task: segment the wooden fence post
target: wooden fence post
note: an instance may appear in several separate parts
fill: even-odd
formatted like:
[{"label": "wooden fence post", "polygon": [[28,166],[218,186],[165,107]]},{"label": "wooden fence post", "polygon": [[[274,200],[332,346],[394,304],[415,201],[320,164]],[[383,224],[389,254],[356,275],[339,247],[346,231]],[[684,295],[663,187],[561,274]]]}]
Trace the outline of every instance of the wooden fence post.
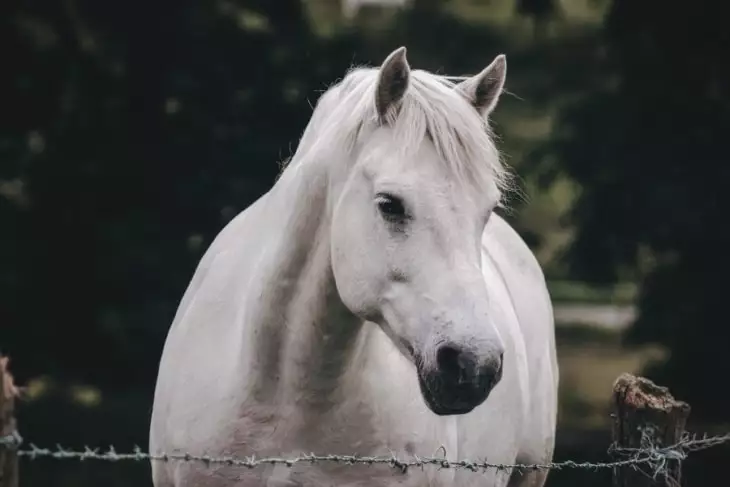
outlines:
[{"label": "wooden fence post", "polygon": [[[7,370],[8,358],[0,356],[0,437],[7,437],[16,434],[16,423],[14,415],[15,398],[18,396],[18,391],[14,385],[12,377]],[[5,448],[0,445],[0,487],[18,487],[18,458],[16,452],[11,448]]]},{"label": "wooden fence post", "polygon": [[[635,449],[646,448],[647,439],[655,447],[668,447],[679,443],[684,435],[686,422],[690,412],[690,407],[687,403],[675,400],[667,388],[658,386],[648,379],[623,373],[614,383],[613,394],[613,440],[619,449]],[[638,468],[624,467],[613,469],[613,487],[676,487],[681,485],[681,460],[668,459],[663,473],[654,476],[647,464],[639,465]]]}]

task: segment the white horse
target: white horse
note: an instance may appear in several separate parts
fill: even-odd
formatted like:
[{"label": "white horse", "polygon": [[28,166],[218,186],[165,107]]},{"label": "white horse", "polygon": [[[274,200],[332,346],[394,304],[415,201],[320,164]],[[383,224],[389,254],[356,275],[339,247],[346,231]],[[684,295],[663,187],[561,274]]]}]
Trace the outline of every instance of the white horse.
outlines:
[{"label": "white horse", "polygon": [[[162,354],[151,420],[150,451],[218,456],[294,456],[305,454],[432,456],[506,463],[540,463],[552,460],[556,422],[558,374],[551,303],[540,266],[518,234],[494,212],[508,186],[506,174],[490,134],[488,119],[502,92],[507,68],[503,54],[478,74],[457,84],[408,66],[405,47],[392,52],[378,69],[354,69],[321,96],[294,156],[272,189],[228,224],[206,251],[180,304]],[[542,486],[547,472],[473,471],[428,467],[400,471],[386,465],[297,464],[292,467],[267,465],[252,469],[176,461],[152,463],[155,487],[292,486]]]}]

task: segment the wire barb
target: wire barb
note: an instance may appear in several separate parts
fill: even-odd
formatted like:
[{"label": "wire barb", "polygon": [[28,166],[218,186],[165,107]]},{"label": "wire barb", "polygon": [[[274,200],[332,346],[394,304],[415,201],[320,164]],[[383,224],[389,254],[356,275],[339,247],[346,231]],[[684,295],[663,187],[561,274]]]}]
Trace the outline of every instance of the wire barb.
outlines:
[{"label": "wire barb", "polygon": [[5,436],[0,436],[0,446],[7,449],[14,450],[18,449],[23,443],[23,439],[17,430]]}]

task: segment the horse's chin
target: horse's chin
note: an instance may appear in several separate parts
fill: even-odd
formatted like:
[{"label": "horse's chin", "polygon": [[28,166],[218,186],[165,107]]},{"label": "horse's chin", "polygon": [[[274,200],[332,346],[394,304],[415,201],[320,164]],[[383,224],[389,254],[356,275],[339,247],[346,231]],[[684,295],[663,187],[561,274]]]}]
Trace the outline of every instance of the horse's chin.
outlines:
[{"label": "horse's chin", "polygon": [[470,412],[481,403],[477,404],[470,404],[462,402],[457,402],[451,401],[441,393],[434,391],[434,384],[433,380],[428,378],[419,370],[418,377],[421,394],[428,408],[435,414],[441,416],[462,415]]}]

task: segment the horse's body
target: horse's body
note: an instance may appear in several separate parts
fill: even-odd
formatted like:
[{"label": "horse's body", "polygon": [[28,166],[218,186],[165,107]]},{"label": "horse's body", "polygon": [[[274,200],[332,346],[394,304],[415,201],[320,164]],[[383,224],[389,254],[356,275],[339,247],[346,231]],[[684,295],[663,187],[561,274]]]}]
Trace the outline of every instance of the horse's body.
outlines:
[{"label": "horse's body", "polygon": [[[455,177],[453,167],[442,162],[451,149],[434,133],[443,127],[433,122],[414,151],[401,153],[390,144],[417,129],[418,117],[401,127],[398,118],[414,113],[406,89],[422,104],[432,89],[476,119],[491,110],[503,85],[504,58],[462,86],[461,101],[450,99],[455,88],[427,73],[409,71],[402,49],[393,53],[379,70],[357,70],[322,96],[294,158],[272,189],[227,225],[207,250],[182,300],[165,344],[155,396],[150,437],[151,452],[206,454],[213,456],[295,456],[301,453],[418,456],[437,456],[442,445],[448,457],[504,463],[540,463],[552,459],[556,416],[557,377],[552,310],[541,269],[530,251],[511,226],[491,211],[498,201],[498,161],[470,161],[484,164],[487,184],[478,187],[476,177]],[[292,467],[262,466],[252,469],[187,462],[152,463],[155,487],[345,486],[542,486],[546,473],[475,472],[428,467],[401,472],[386,465],[299,464]],[[376,210],[368,214],[371,189],[355,172],[360,163],[383,187],[428,192],[428,201],[407,193],[408,212],[399,213],[398,204],[378,202],[387,219],[384,229]],[[365,113],[381,114],[380,122],[355,123],[349,146],[332,135],[346,130],[359,105]],[[481,222],[466,199],[468,180],[474,184],[473,202],[484,197],[490,216]],[[457,356],[458,381],[452,383],[444,347]],[[467,146],[470,136],[456,119],[456,136]],[[398,253],[397,246],[414,244],[421,250]],[[363,107],[369,95],[376,97],[375,108]]]}]

